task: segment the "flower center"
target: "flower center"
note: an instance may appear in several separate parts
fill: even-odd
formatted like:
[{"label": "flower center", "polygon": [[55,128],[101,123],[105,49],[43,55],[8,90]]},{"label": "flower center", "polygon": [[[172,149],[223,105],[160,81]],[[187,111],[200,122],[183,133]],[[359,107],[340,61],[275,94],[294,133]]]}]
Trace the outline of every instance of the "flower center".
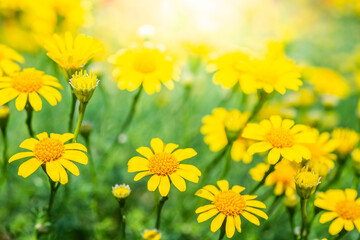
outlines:
[{"label": "flower center", "polygon": [[60,140],[56,139],[48,138],[44,138],[37,143],[33,151],[36,158],[41,161],[45,163],[46,162],[55,161],[59,159],[62,155],[64,152],[64,146],[62,142]]},{"label": "flower center", "polygon": [[348,200],[338,201],[335,207],[336,211],[338,214],[338,215],[344,219],[353,221],[359,218],[360,218],[360,205],[359,205],[354,201]]},{"label": "flower center", "polygon": [[152,54],[151,50],[143,50],[143,52],[138,53],[135,57],[133,65],[136,71],[146,74],[151,73],[155,71],[157,67],[157,60],[153,53]]},{"label": "flower center", "polygon": [[156,154],[152,156],[149,160],[149,162],[148,166],[151,173],[156,175],[165,176],[170,175],[175,172],[178,168],[179,163],[173,155],[169,153],[156,153]]},{"label": "flower center", "polygon": [[218,211],[228,216],[235,216],[240,214],[246,207],[246,202],[244,198],[238,193],[235,192],[231,190],[227,190],[229,191],[222,192],[218,194],[215,198],[213,202]]},{"label": "flower center", "polygon": [[23,93],[27,93],[36,92],[43,86],[43,82],[41,76],[42,75],[35,71],[28,71],[24,70],[23,72],[19,72],[16,76],[13,77],[12,83],[12,87],[18,91]]},{"label": "flower center", "polygon": [[277,148],[283,148],[292,147],[295,143],[295,139],[294,135],[290,133],[290,130],[281,128],[274,128],[276,129],[271,129],[265,136],[266,141],[267,141]]}]

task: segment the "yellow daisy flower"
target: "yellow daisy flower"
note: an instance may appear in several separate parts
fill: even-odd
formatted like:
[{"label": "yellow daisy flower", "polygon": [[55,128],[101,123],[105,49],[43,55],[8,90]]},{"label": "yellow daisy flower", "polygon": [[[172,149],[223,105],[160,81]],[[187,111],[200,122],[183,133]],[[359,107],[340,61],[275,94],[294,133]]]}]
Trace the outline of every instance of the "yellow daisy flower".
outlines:
[{"label": "yellow daisy flower", "polygon": [[232,158],[236,161],[242,160],[246,163],[252,162],[252,155],[248,154],[246,150],[249,145],[249,141],[241,137],[240,134],[248,119],[249,115],[248,113],[242,113],[235,109],[227,111],[226,109],[222,108],[217,108],[213,110],[212,114],[204,117],[203,120],[203,125],[201,128],[201,133],[205,135],[204,140],[209,146],[211,151],[217,152],[222,149],[228,144],[229,140],[233,142],[231,153]]},{"label": "yellow daisy flower", "polygon": [[302,81],[299,79],[301,75],[299,71],[294,62],[286,58],[283,52],[283,47],[280,47],[278,43],[272,43],[268,45],[268,52],[263,59],[255,59],[250,61],[244,74],[241,75],[242,80],[244,83],[245,87],[242,88],[245,93],[251,93],[256,92],[257,89],[263,89],[266,93],[270,93],[276,91],[282,94],[286,94],[286,89],[297,91],[302,84]]},{"label": "yellow daisy flower", "polygon": [[147,185],[149,191],[155,191],[158,187],[160,193],[163,197],[167,196],[170,190],[170,179],[174,186],[182,192],[186,190],[186,184],[184,179],[196,183],[199,181],[199,176],[201,176],[199,169],[192,165],[187,164],[183,164],[180,162],[187,159],[196,156],[197,154],[194,149],[190,148],[174,150],[179,146],[173,143],[164,144],[160,138],[153,138],[151,141],[151,147],[154,151],[147,147],[139,147],[136,151],[145,157],[135,156],[128,161],[128,172],[140,172],[135,176],[134,181],[137,181],[146,176],[151,175]]},{"label": "yellow daisy flower", "polygon": [[333,130],[332,134],[332,138],[338,142],[339,143],[336,149],[336,151],[342,154],[349,154],[355,147],[359,141],[359,134],[355,131],[350,129],[344,128],[337,128]]},{"label": "yellow daisy flower", "polygon": [[304,73],[305,77],[309,79],[310,83],[314,86],[316,92],[320,94],[329,95],[335,96],[339,98],[343,98],[347,96],[350,92],[349,85],[341,75],[330,69],[322,68],[312,68],[310,69],[305,69]]},{"label": "yellow daisy flower", "polygon": [[116,185],[112,187],[112,192],[114,197],[118,200],[127,198],[130,194],[131,193],[131,189],[130,189],[129,185],[124,184],[118,185],[120,184],[116,184]]},{"label": "yellow daisy flower", "polygon": [[174,87],[174,83],[172,80],[178,81],[179,79],[180,69],[176,66],[174,61],[160,46],[156,46],[148,42],[141,45],[134,44],[127,49],[120,51],[117,55],[112,57],[110,60],[114,65],[113,75],[116,79],[118,87],[129,91],[133,91],[142,85],[145,91],[150,95],[161,90],[161,82],[171,91]]},{"label": "yellow daisy flower", "polygon": [[[265,181],[265,186],[270,186],[275,185],[274,190],[274,195],[282,195],[284,192],[286,196],[291,196],[295,194],[295,187],[294,177],[297,172],[297,166],[291,162],[285,159],[283,159],[276,165],[274,171],[269,174]],[[260,163],[250,170],[250,174],[255,181],[261,181],[265,174],[269,168],[269,164]]]},{"label": "yellow daisy flower", "polygon": [[270,150],[268,156],[268,164],[276,164],[281,156],[291,161],[295,161],[299,163],[304,159],[310,159],[311,155],[311,151],[301,144],[307,143],[311,143],[315,141],[315,137],[314,132],[308,127],[304,125],[294,125],[295,121],[288,119],[283,119],[279,116],[275,115],[270,117],[270,120],[262,120],[259,124],[255,123],[248,123],[243,132],[242,137],[249,139],[260,141],[260,142],[255,143],[249,147],[248,152],[252,154],[260,152],[264,152]]},{"label": "yellow daisy flower", "polygon": [[70,161],[74,161],[86,165],[88,162],[88,157],[82,151],[86,152],[87,151],[86,147],[78,143],[74,143],[64,144],[75,136],[71,133],[59,134],[51,133],[49,138],[48,133],[44,132],[36,135],[37,139],[33,138],[24,140],[20,145],[21,148],[29,150],[31,152],[21,152],[14,155],[9,159],[9,163],[19,159],[31,157],[30,159],[20,165],[18,172],[19,175],[25,178],[29,176],[37,170],[40,166],[44,166],[48,175],[52,181],[64,184],[68,183],[68,176],[66,170],[77,176],[79,175],[79,170],[77,166]]},{"label": "yellow daisy flower", "polygon": [[36,111],[40,111],[42,108],[42,101],[39,94],[47,100],[51,106],[55,106],[62,98],[60,92],[54,88],[62,89],[62,85],[58,81],[56,78],[49,75],[45,75],[44,72],[37,70],[33,68],[27,68],[20,72],[15,73],[10,77],[0,77],[0,106],[16,98],[15,104],[18,111],[20,111],[24,109],[28,101],[32,107]]},{"label": "yellow daisy flower", "polygon": [[161,238],[161,232],[159,230],[155,229],[146,229],[142,234],[142,238],[145,240],[160,240]]},{"label": "yellow daisy flower", "polygon": [[304,144],[310,151],[312,156],[309,162],[310,168],[318,172],[320,176],[325,177],[329,172],[335,166],[334,162],[337,158],[336,154],[332,153],[336,149],[338,145],[338,141],[330,138],[330,134],[326,132],[319,134],[318,130],[314,130],[316,133],[316,139],[314,143]]},{"label": "yellow daisy flower", "polygon": [[212,232],[216,232],[222,225],[226,217],[226,234],[228,238],[234,237],[235,229],[239,232],[241,232],[241,222],[240,215],[255,225],[260,225],[260,222],[256,215],[268,220],[268,216],[262,211],[256,208],[266,208],[265,204],[254,199],[258,196],[252,195],[244,195],[240,194],[245,188],[235,184],[230,190],[229,188],[229,183],[225,180],[217,181],[217,182],[218,187],[219,185],[220,191],[216,186],[208,185],[197,191],[195,195],[211,201],[211,204],[210,204],[197,208],[195,212],[199,214],[197,221],[200,223],[205,221],[216,215],[217,215],[212,221],[210,228]]},{"label": "yellow daisy flower", "polygon": [[357,195],[357,191],[353,189],[337,190],[339,189],[333,189],[317,194],[314,204],[318,207],[328,211],[322,214],[319,220],[320,223],[325,223],[331,221],[335,219],[330,225],[329,230],[330,235],[336,235],[343,229],[350,231],[354,229],[354,225],[360,232],[360,198],[356,199]]},{"label": "yellow daisy flower", "polygon": [[64,69],[74,71],[78,69],[83,67],[88,61],[102,53],[104,51],[103,46],[99,41],[91,37],[85,36],[81,34],[74,37],[70,32],[66,32],[64,36],[62,37],[56,34],[52,35],[54,36],[46,41],[45,40],[44,47],[48,56],[60,66]]},{"label": "yellow daisy flower", "polygon": [[235,52],[230,52],[223,55],[209,62],[207,69],[211,72],[216,71],[213,77],[214,84],[219,84],[225,88],[233,88],[238,82],[243,92],[248,93],[246,82],[242,80],[241,76],[244,72],[248,65],[250,60],[248,55],[240,51],[233,51]]},{"label": "yellow daisy flower", "polygon": [[23,57],[14,50],[13,49],[6,46],[7,45],[0,44],[0,54],[1,52],[0,59],[0,77],[3,73],[9,75],[20,70],[20,66],[16,63],[14,62],[18,62],[23,63],[24,61]]}]

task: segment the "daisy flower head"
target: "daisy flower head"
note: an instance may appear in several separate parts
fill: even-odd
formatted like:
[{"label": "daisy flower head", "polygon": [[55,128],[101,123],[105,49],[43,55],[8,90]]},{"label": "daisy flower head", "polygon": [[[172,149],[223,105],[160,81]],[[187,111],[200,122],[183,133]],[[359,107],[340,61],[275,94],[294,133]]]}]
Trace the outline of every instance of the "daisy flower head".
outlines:
[{"label": "daisy flower head", "polygon": [[315,137],[314,132],[308,126],[297,124],[296,126],[294,121],[289,119],[282,119],[279,115],[274,115],[268,120],[263,120],[259,123],[248,123],[243,132],[242,137],[258,141],[249,147],[248,152],[251,154],[262,152],[269,151],[267,160],[269,164],[276,164],[279,160],[281,156],[291,161],[295,161],[299,164],[303,159],[310,159],[311,155],[311,151],[301,144],[307,143],[311,143],[315,141]]},{"label": "daisy flower head", "polygon": [[60,36],[57,34],[55,34],[49,39],[44,43],[44,47],[47,52],[47,55],[60,66],[67,71],[74,72],[79,69],[83,67],[88,61],[97,56],[101,54],[104,50],[103,45],[97,40],[91,37],[80,34],[74,37],[70,32],[66,32],[64,36]]},{"label": "daisy flower head", "polygon": [[118,200],[127,198],[130,194],[131,193],[131,189],[130,189],[129,185],[124,184],[118,185],[120,184],[116,184],[116,185],[112,187],[112,193],[115,198],[118,199]]},{"label": "daisy flower head", "polygon": [[250,93],[247,88],[246,82],[242,80],[241,77],[245,70],[247,65],[249,64],[250,59],[248,55],[240,51],[233,51],[220,56],[215,59],[210,61],[207,67],[208,71],[212,72],[216,71],[213,77],[213,82],[220,85],[225,88],[232,88],[238,83],[239,83],[241,90],[246,93]]},{"label": "daisy flower head", "polygon": [[316,139],[314,143],[304,144],[310,151],[312,156],[310,160],[309,159],[309,164],[310,168],[315,170],[323,178],[328,175],[329,171],[335,167],[334,161],[337,159],[337,155],[331,152],[335,151],[338,145],[338,141],[330,138],[330,134],[327,132],[319,133],[318,130],[314,130],[316,133]]},{"label": "daisy flower head", "polygon": [[8,102],[16,98],[15,105],[18,111],[23,110],[28,102],[35,111],[40,111],[42,108],[42,101],[39,94],[47,100],[51,106],[55,106],[62,98],[60,92],[55,88],[62,89],[62,85],[58,81],[56,78],[49,75],[45,75],[44,72],[37,70],[33,68],[27,68],[20,72],[15,73],[10,77],[0,77],[0,105],[3,105]]},{"label": "daisy flower head", "polygon": [[160,193],[163,197],[167,196],[170,190],[170,180],[176,188],[182,192],[186,190],[186,184],[184,179],[196,183],[199,181],[199,176],[201,176],[199,169],[192,165],[180,163],[183,161],[197,155],[196,150],[190,148],[174,150],[179,147],[177,144],[169,143],[165,145],[161,139],[157,138],[153,138],[151,141],[151,149],[147,147],[139,147],[136,151],[145,157],[135,156],[128,161],[128,172],[140,172],[135,176],[134,181],[137,181],[146,176],[152,175],[148,181],[147,186],[149,191],[154,191],[158,188]]},{"label": "daisy flower head", "polygon": [[320,180],[321,178],[317,172],[310,170],[308,165],[301,169],[300,168],[294,178],[296,185],[296,189],[299,196],[303,199],[308,199],[315,191],[317,186],[321,183]]},{"label": "daisy flower head", "polygon": [[217,182],[219,189],[213,185],[208,185],[197,191],[195,195],[208,200],[211,201],[211,204],[205,205],[196,209],[195,213],[199,214],[197,221],[200,223],[205,221],[216,215],[216,217],[212,220],[210,230],[215,233],[223,224],[226,219],[226,234],[229,239],[235,234],[235,229],[239,232],[241,232],[241,220],[240,215],[255,225],[260,225],[260,221],[255,215],[268,220],[268,216],[262,211],[256,208],[266,208],[265,204],[259,201],[255,200],[256,196],[254,195],[243,195],[240,193],[246,189],[238,185],[234,185],[230,190],[228,181],[224,180],[221,180]]},{"label": "daisy flower head", "polygon": [[178,81],[179,79],[180,70],[175,63],[174,59],[169,56],[162,46],[157,46],[149,42],[146,42],[142,44],[133,44],[128,49],[122,50],[117,54],[110,58],[110,62],[114,64],[113,76],[115,77],[118,87],[123,90],[133,91],[142,85],[145,91],[150,95],[161,90],[161,83],[171,90],[174,88],[174,84],[173,80]]},{"label": "daisy flower head", "polygon": [[142,238],[145,240],[160,240],[161,238],[161,232],[157,229],[146,229],[142,234]]},{"label": "daisy flower head", "polygon": [[99,81],[96,76],[91,70],[89,74],[88,75],[87,71],[80,70],[79,72],[75,72],[75,73],[69,81],[69,83],[71,86],[76,96],[80,102],[85,103],[89,102],[95,90],[98,85]]},{"label": "daisy flower head", "polygon": [[5,45],[1,44],[0,45],[0,76],[4,74],[9,75],[20,70],[20,66],[15,62],[23,63],[24,59],[21,55],[11,48]]},{"label": "daisy flower head", "polygon": [[246,86],[246,91],[242,90],[246,93],[252,93],[257,91],[257,89],[263,89],[267,93],[272,93],[273,91],[277,91],[281,94],[285,94],[287,89],[297,91],[302,84],[302,82],[300,79],[301,74],[298,68],[292,60],[287,59],[283,51],[283,47],[276,43],[272,43],[268,45],[268,51],[266,55],[262,58],[256,58],[251,61],[248,65],[246,71],[241,75],[242,80]]},{"label": "daisy flower head", "polygon": [[360,198],[356,199],[357,195],[357,191],[353,189],[347,189],[343,190],[335,189],[330,190],[317,194],[314,204],[318,207],[327,211],[321,215],[319,221],[322,224],[327,222],[332,221],[329,228],[329,233],[332,235],[336,235],[342,230],[351,231],[354,229],[354,225],[360,232]]},{"label": "daisy flower head", "polygon": [[334,139],[339,143],[336,149],[336,151],[340,153],[341,154],[349,154],[355,147],[359,141],[360,139],[359,135],[356,131],[346,128],[337,128],[332,131],[332,138]]},{"label": "daisy flower head", "polygon": [[30,158],[30,159],[21,164],[18,171],[18,175],[26,178],[36,171],[40,166],[44,166],[48,175],[52,181],[64,184],[68,183],[68,176],[66,170],[77,176],[79,175],[79,169],[72,161],[86,165],[88,162],[88,158],[85,153],[87,150],[85,146],[79,143],[65,143],[70,140],[75,136],[71,133],[59,134],[51,133],[49,138],[48,133],[44,132],[36,135],[37,139],[31,138],[24,140],[20,145],[21,148],[26,149],[31,151],[17,153],[9,159],[9,163],[24,158]]}]

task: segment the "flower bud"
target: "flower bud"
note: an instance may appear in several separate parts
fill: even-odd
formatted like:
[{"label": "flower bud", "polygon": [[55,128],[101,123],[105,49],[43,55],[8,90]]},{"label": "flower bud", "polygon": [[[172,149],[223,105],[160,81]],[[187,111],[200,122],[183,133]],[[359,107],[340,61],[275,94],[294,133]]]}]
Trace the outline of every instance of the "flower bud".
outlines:
[{"label": "flower bud", "polygon": [[296,189],[299,196],[303,199],[308,199],[315,191],[317,186],[321,183],[320,180],[319,174],[314,172],[309,171],[309,167],[307,166],[299,170],[295,176]]},{"label": "flower bud", "polygon": [[94,74],[90,71],[90,74],[87,74],[86,69],[83,73],[82,69],[80,72],[76,72],[72,77],[69,82],[72,87],[75,94],[78,99],[81,103],[88,103],[90,100],[99,82],[96,75]]}]

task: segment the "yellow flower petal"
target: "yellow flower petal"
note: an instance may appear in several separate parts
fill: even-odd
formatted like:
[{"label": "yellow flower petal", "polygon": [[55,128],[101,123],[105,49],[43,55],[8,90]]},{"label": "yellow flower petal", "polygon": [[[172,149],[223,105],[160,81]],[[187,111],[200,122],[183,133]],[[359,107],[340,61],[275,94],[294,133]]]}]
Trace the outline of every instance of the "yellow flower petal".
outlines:
[{"label": "yellow flower petal", "polygon": [[48,138],[49,137],[47,133],[45,132],[38,134],[35,136],[40,140],[45,139],[43,138]]},{"label": "yellow flower petal", "polygon": [[60,175],[58,165],[57,166],[56,162],[50,161],[52,162],[47,162],[46,165],[46,171],[48,175],[51,179],[52,181],[57,182],[60,180]]},{"label": "yellow flower petal", "polygon": [[146,176],[151,175],[151,172],[149,171],[143,171],[145,172],[141,172],[137,174],[134,178],[134,181],[137,181],[141,179]]},{"label": "yellow flower petal", "polygon": [[185,179],[192,182],[197,183],[198,183],[199,179],[199,178],[195,173],[185,170],[179,169],[175,172]]},{"label": "yellow flower petal", "polygon": [[39,96],[36,92],[33,92],[29,93],[29,101],[32,107],[35,111],[40,111],[42,108],[42,102]]},{"label": "yellow flower petal", "polygon": [[195,194],[195,195],[206,199],[212,201],[215,199],[215,196],[208,191],[203,189],[199,189]]},{"label": "yellow flower petal", "polygon": [[9,163],[10,163],[16,160],[22,159],[22,158],[34,156],[33,152],[21,152],[19,153],[18,153],[14,155],[9,159]]},{"label": "yellow flower petal", "polygon": [[162,197],[163,195],[163,197],[167,196],[170,190],[170,184],[169,177],[167,176],[162,176],[160,182],[159,187],[159,191]]},{"label": "yellow flower petal", "polygon": [[281,127],[282,119],[279,115],[274,115],[270,117],[270,122],[271,122],[273,127],[275,128],[279,128]]},{"label": "yellow flower petal", "polygon": [[196,167],[192,165],[186,164],[179,164],[179,169],[181,169],[192,172],[198,176],[201,176],[201,174],[200,170]]},{"label": "yellow flower petal", "polygon": [[182,192],[186,190],[186,185],[185,180],[176,173],[174,173],[170,175],[170,179],[171,181],[177,189],[178,189]]},{"label": "yellow flower petal", "polygon": [[345,220],[344,225],[345,230],[348,231],[352,231],[354,229],[354,225],[352,221],[348,220]]},{"label": "yellow flower petal", "polygon": [[160,182],[161,176],[157,175],[153,175],[153,177],[152,175],[148,181],[147,186],[149,191],[155,191],[158,186],[159,186]]},{"label": "yellow flower petal", "polygon": [[80,150],[86,152],[87,152],[87,148],[83,145],[79,143],[68,143],[70,144],[66,144],[65,143],[64,148],[68,150],[74,149],[75,150]]},{"label": "yellow flower petal", "polygon": [[336,218],[331,224],[329,228],[329,232],[331,235],[335,235],[337,234],[343,229],[344,225],[344,220],[340,218]]},{"label": "yellow flower petal", "polygon": [[215,205],[211,204],[207,204],[209,205],[205,205],[200,207],[195,210],[195,214],[196,212],[197,214],[200,213],[205,212],[207,211],[215,208]]},{"label": "yellow flower petal", "polygon": [[132,158],[128,161],[128,166],[131,165],[143,165],[147,166],[149,163],[150,162],[146,159],[142,157],[136,156]]},{"label": "yellow flower petal", "polygon": [[[247,200],[246,202],[246,206],[260,208],[266,208],[266,205],[264,203],[257,200]],[[245,199],[254,199],[258,196],[254,195],[244,195]],[[246,196],[251,197],[253,198],[246,198]]]},{"label": "yellow flower petal", "polygon": [[235,226],[238,232],[241,232],[241,220],[239,215],[237,215],[234,217],[235,225]]},{"label": "yellow flower petal", "polygon": [[15,104],[16,108],[18,111],[22,111],[24,109],[27,102],[28,93],[20,93],[18,97],[16,99]]},{"label": "yellow flower petal", "polygon": [[170,143],[166,144],[164,151],[164,152],[168,153],[172,153],[175,149],[179,147],[179,145],[173,143]]},{"label": "yellow flower petal", "polygon": [[23,177],[25,178],[32,174],[33,173],[41,166],[42,162],[38,160],[35,158],[31,158],[30,160],[26,161],[19,166],[18,175]]},{"label": "yellow flower petal", "polygon": [[319,220],[320,224],[321,222],[322,224],[330,221],[339,216],[338,215],[336,212],[326,212],[322,214]]},{"label": "yellow flower petal", "polygon": [[268,156],[268,163],[273,165],[277,163],[279,161],[280,157],[280,149],[276,148],[274,148],[270,150]]},{"label": "yellow flower petal", "polygon": [[78,167],[75,164],[68,160],[64,159],[60,159],[59,161],[63,167],[64,167],[69,171],[76,176],[80,175]]},{"label": "yellow flower petal", "polygon": [[221,191],[225,191],[229,190],[229,184],[227,180],[219,180],[221,181],[217,181],[217,185],[218,185]]},{"label": "yellow flower petal", "polygon": [[69,140],[74,138],[74,134],[70,133],[64,133],[66,134],[62,134],[59,139],[62,143],[64,143],[68,141],[69,141]]},{"label": "yellow flower petal", "polygon": [[255,143],[251,145],[248,149],[248,153],[252,155],[259,152],[263,152],[267,151],[272,148],[272,144],[271,144],[268,142],[257,142],[259,143]]},{"label": "yellow flower petal", "polygon": [[60,178],[59,180],[61,184],[66,184],[68,181],[68,176],[65,170],[61,164],[58,161],[54,162],[58,165],[57,166],[59,172]]},{"label": "yellow flower petal", "polygon": [[226,225],[226,235],[228,238],[232,238],[235,232],[235,224],[233,216],[227,216]]},{"label": "yellow flower petal", "polygon": [[210,228],[212,232],[215,232],[221,227],[226,216],[222,213],[220,213],[212,220]]},{"label": "yellow flower petal", "polygon": [[5,104],[7,103],[18,96],[19,94],[20,93],[11,88],[7,88],[5,89],[1,89],[0,92],[0,106]]},{"label": "yellow flower petal", "polygon": [[251,214],[247,212],[244,211],[240,214],[244,217],[249,221],[254,224],[258,226],[260,225],[260,222],[258,218],[252,214]]},{"label": "yellow flower petal", "polygon": [[241,193],[244,189],[245,191],[245,187],[240,186],[238,185],[234,185],[231,190],[237,193]]},{"label": "yellow flower petal", "polygon": [[37,140],[33,138],[29,138],[31,139],[27,139],[23,141],[20,145],[20,147],[25,149],[32,150],[35,148],[36,143],[38,143],[38,140]]},{"label": "yellow flower petal", "polygon": [[356,199],[357,195],[357,191],[353,189],[345,189],[345,193],[346,197],[348,200],[352,200],[354,201]]},{"label": "yellow flower petal", "polygon": [[64,154],[61,156],[65,159],[73,161],[86,165],[88,162],[88,158],[85,153],[81,152],[82,151],[70,150],[66,150]]},{"label": "yellow flower petal", "polygon": [[147,158],[150,159],[154,154],[150,148],[146,147],[141,147],[135,150],[137,151],[137,152]]},{"label": "yellow flower petal", "polygon": [[213,185],[207,185],[202,188],[205,189],[212,193],[212,194],[216,196],[216,195],[220,193],[220,191]]},{"label": "yellow flower petal", "polygon": [[157,153],[162,153],[164,150],[164,144],[160,138],[153,138],[151,141],[151,146],[154,152]]},{"label": "yellow flower petal", "polygon": [[262,211],[258,209],[250,207],[246,207],[245,210],[246,211],[247,211],[256,215],[265,219],[268,219],[268,216]]},{"label": "yellow flower petal", "polygon": [[200,214],[199,215],[197,219],[198,223],[204,222],[205,221],[209,219],[218,213],[220,212],[218,210],[214,208],[215,209],[210,209],[210,210]]},{"label": "yellow flower petal", "polygon": [[185,148],[187,149],[181,149],[177,150],[172,154],[178,161],[182,161],[186,159],[188,159],[197,155],[197,153],[194,149],[190,148]]}]

